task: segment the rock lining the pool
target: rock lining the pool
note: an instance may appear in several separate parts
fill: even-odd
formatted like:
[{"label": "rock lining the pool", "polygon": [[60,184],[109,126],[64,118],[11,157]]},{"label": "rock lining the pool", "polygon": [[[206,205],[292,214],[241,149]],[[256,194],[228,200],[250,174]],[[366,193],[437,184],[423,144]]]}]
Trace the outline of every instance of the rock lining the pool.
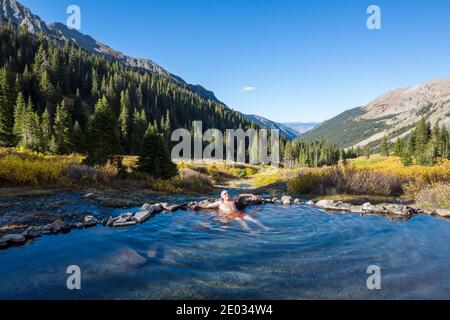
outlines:
[{"label": "rock lining the pool", "polygon": [[360,214],[372,214],[385,215],[398,218],[405,219],[409,219],[415,215],[423,213],[423,211],[406,205],[400,204],[374,205],[370,203],[366,203],[360,206],[353,205],[349,203],[345,203],[340,201],[328,200],[321,200],[314,205],[321,209],[329,211],[338,211],[355,213]]}]

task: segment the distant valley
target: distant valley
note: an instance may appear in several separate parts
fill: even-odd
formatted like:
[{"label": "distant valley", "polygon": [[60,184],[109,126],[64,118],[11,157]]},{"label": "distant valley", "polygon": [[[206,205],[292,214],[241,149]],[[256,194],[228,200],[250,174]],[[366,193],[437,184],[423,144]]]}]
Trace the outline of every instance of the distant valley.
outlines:
[{"label": "distant valley", "polygon": [[319,123],[305,123],[299,122],[285,123],[281,123],[275,122],[261,116],[255,115],[247,115],[247,118],[252,122],[263,128],[272,129],[276,129],[280,130],[280,134],[286,138],[292,140],[297,138],[308,131],[315,127]]}]

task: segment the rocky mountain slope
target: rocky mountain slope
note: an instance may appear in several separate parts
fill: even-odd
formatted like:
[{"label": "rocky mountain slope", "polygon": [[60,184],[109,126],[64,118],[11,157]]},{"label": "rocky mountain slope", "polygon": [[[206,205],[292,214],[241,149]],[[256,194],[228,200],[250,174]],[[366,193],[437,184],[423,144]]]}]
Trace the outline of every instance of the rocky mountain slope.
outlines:
[{"label": "rocky mountain slope", "polygon": [[322,138],[345,147],[356,146],[376,146],[385,135],[393,141],[409,135],[414,125],[420,118],[424,117],[433,125],[437,123],[450,128],[450,78],[438,80],[433,80],[423,84],[408,88],[394,90],[380,96],[365,106],[352,109],[345,112],[332,119],[324,122],[301,137],[304,139],[313,140]]},{"label": "rocky mountain slope", "polygon": [[299,137],[299,133],[295,130],[283,124],[272,121],[261,116],[255,115],[247,115],[247,118],[252,122],[258,125],[259,127],[269,129],[277,129],[279,130],[281,135],[290,140],[292,140],[298,137]]},{"label": "rocky mountain slope", "polygon": [[206,99],[210,99],[219,102],[214,93],[204,88],[200,85],[195,85],[189,84],[179,77],[172,74],[154,62],[148,59],[136,58],[128,56],[87,35],[81,33],[76,30],[72,29],[61,23],[53,23],[48,25],[30,10],[21,4],[16,0],[0,0],[0,24],[10,21],[17,25],[25,27],[31,33],[42,33],[46,35],[63,41],[68,40],[73,42],[87,51],[101,55],[109,59],[115,60],[125,64],[131,67],[140,68],[163,75],[180,84],[186,86],[192,91]]},{"label": "rocky mountain slope", "polygon": [[296,131],[298,135],[299,136],[300,136],[311,130],[319,124],[318,122],[290,122],[288,123],[282,123],[283,125],[288,127]]}]

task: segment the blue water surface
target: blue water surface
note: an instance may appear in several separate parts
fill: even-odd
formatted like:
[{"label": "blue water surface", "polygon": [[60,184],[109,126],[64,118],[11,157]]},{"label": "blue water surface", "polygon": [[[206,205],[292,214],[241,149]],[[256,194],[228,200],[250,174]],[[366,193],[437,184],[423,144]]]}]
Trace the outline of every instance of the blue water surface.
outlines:
[{"label": "blue water surface", "polygon": [[[450,222],[429,216],[418,216],[408,221],[392,221],[385,217],[375,216],[363,216],[347,213],[327,213],[306,205],[286,207],[274,205],[248,208],[247,213],[265,225],[267,230],[249,223],[250,230],[245,229],[235,221],[225,224],[216,218],[213,212],[179,212],[159,215],[142,225],[121,229],[112,229],[101,226],[90,229],[73,231],[69,234],[42,237],[25,246],[0,251],[0,299],[432,299],[450,299]],[[71,265],[80,266],[82,274],[81,290],[68,290],[66,268]],[[367,269],[371,264],[381,267],[381,290],[368,290],[366,283],[368,276]],[[128,211],[114,209],[112,214]]]}]

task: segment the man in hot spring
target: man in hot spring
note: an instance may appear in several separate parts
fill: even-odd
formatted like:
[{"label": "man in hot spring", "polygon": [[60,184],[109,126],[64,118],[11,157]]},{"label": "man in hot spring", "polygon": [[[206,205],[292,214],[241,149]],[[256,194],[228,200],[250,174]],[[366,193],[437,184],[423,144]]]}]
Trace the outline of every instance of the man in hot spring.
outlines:
[{"label": "man in hot spring", "polygon": [[253,218],[247,214],[245,214],[238,210],[237,205],[239,201],[245,198],[250,198],[254,201],[258,200],[258,196],[251,194],[242,194],[236,197],[231,197],[227,191],[223,191],[221,194],[221,200],[213,203],[199,204],[195,204],[190,208],[194,210],[203,209],[218,209],[218,217],[222,220],[226,222],[231,220],[235,220],[239,222],[244,228],[249,229],[247,224],[245,221],[251,222],[265,229],[268,229],[258,221]]}]

